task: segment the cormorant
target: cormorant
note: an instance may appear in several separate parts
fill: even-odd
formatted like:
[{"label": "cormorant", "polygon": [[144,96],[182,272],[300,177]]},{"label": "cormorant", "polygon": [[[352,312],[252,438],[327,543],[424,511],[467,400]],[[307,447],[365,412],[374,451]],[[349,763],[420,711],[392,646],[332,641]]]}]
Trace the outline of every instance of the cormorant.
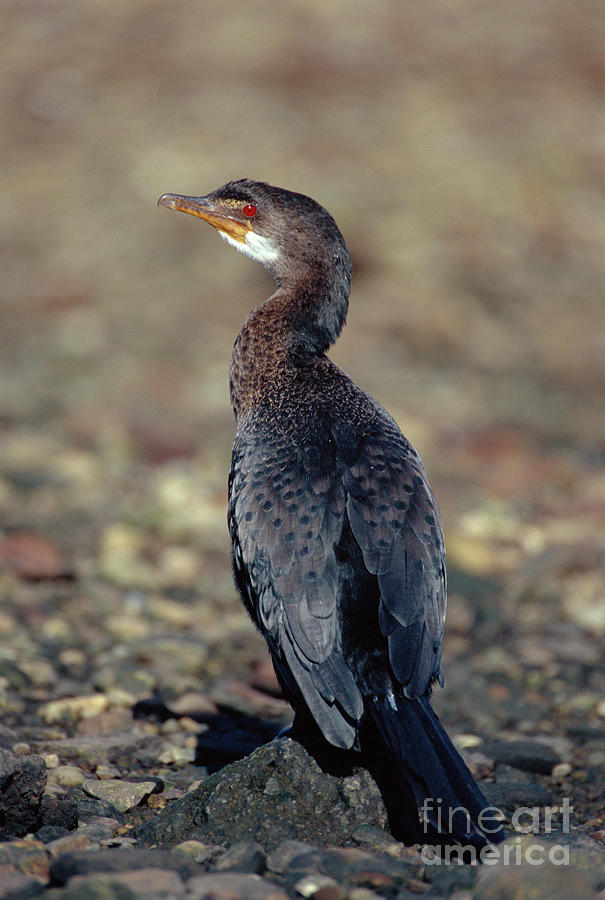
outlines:
[{"label": "cormorant", "polygon": [[479,847],[498,838],[499,823],[485,810],[489,806],[428,702],[433,684],[442,681],[440,666],[446,603],[445,549],[439,512],[419,456],[390,415],[325,355],[345,323],[352,271],[349,251],[332,215],[308,196],[242,178],[203,196],[162,195],[158,204],[197,216],[213,225],[228,243],[265,267],[276,281],[276,292],[248,315],[233,347],[229,389],[237,426],[230,473],[228,515],[236,583],[247,610],[267,642],[280,685],[295,711],[295,723],[314,722],[325,741],[337,748],[366,750],[377,760],[372,769],[383,790],[393,832],[403,841],[467,842]]}]

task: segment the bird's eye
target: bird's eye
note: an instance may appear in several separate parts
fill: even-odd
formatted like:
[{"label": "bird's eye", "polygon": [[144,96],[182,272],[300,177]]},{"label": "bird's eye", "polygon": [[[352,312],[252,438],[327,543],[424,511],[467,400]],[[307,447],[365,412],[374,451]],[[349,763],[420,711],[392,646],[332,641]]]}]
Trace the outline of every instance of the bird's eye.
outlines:
[{"label": "bird's eye", "polygon": [[245,216],[250,218],[256,216],[257,209],[255,205],[251,204],[248,204],[244,206],[242,211]]}]

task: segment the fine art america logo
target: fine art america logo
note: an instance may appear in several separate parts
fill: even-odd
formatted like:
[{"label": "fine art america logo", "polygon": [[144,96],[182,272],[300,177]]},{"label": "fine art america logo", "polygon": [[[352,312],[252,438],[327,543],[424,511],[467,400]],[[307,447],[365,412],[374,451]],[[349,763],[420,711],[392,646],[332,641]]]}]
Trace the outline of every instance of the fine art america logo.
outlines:
[{"label": "fine art america logo", "polygon": [[[491,844],[478,848],[471,844],[463,845],[455,844],[437,847],[427,844],[422,847],[421,858],[425,865],[446,865],[450,863],[494,865],[499,862],[509,866],[525,864],[540,866],[547,862],[557,866],[569,864],[569,845],[560,843],[551,844],[522,842],[520,835],[536,835],[553,833],[553,818],[560,819],[557,830],[565,834],[570,833],[570,818],[573,811],[568,798],[564,798],[558,807],[519,807],[511,815],[511,825],[517,835],[516,840],[497,845]],[[466,823],[466,832],[472,831],[471,815],[464,807],[443,808],[441,798],[427,798],[421,808],[426,834],[431,822],[438,827],[440,832],[451,833],[460,829],[461,821]],[[485,807],[477,817],[477,823],[489,839],[500,840],[505,813],[497,807]]]}]

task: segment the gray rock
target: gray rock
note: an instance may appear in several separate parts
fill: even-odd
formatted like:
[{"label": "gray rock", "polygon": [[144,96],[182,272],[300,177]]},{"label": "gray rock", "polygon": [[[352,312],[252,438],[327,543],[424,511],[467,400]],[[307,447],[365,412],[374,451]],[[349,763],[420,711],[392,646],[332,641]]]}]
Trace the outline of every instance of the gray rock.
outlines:
[{"label": "gray rock", "polygon": [[532,900],[537,897],[548,897],[552,900],[567,900],[571,897],[582,898],[595,896],[602,887],[605,871],[605,852],[598,850],[593,842],[581,835],[559,833],[546,836],[528,835],[514,839],[493,849],[498,858],[494,865],[482,865],[474,896],[479,900],[508,900],[513,897],[517,900]]},{"label": "gray rock", "polygon": [[269,871],[281,874],[289,867],[293,860],[300,856],[315,852],[317,848],[310,844],[295,840],[286,840],[275,849],[270,855],[267,862],[267,867]]},{"label": "gray rock", "polygon": [[64,854],[53,861],[50,867],[50,878],[53,885],[63,886],[76,875],[88,875],[96,873],[116,873],[144,868],[148,869],[152,868],[176,871],[184,881],[204,871],[203,867],[190,860],[184,854],[153,849],[112,849],[95,852],[85,851]]},{"label": "gray rock", "polygon": [[267,870],[267,858],[263,848],[253,841],[244,841],[232,845],[228,851],[218,859],[214,866],[215,871],[236,871],[261,875]]},{"label": "gray rock", "polygon": [[[286,840],[304,838],[320,845],[349,844],[354,829],[361,823],[385,826],[386,814],[379,790],[368,772],[359,770],[349,777],[337,777],[324,773],[301,745],[286,737],[259,748],[247,758],[233,763],[211,776],[196,789],[168,806],[153,819],[139,826],[135,834],[140,843],[171,847],[190,838],[229,847],[239,841],[255,841],[270,851]],[[265,790],[270,781],[271,791]]]},{"label": "gray rock", "polygon": [[6,840],[14,836],[22,836],[35,829],[40,815],[40,807],[46,784],[46,765],[41,757],[30,755],[21,758],[7,750],[0,748],[0,824],[0,840]]},{"label": "gray rock", "polygon": [[550,775],[555,765],[561,761],[560,757],[551,747],[539,742],[525,741],[512,741],[490,740],[480,745],[478,749],[486,756],[492,759],[497,763],[504,763],[519,769],[540,774]]},{"label": "gray rock", "polygon": [[490,805],[506,811],[511,812],[521,807],[542,807],[551,805],[553,801],[553,796],[551,791],[539,784],[513,780],[507,781],[502,780],[498,783],[485,783],[481,786],[484,794]]},{"label": "gray rock", "polygon": [[45,900],[143,900],[142,895],[128,887],[116,878],[112,879],[100,873],[89,877],[76,877],[69,885],[62,889],[52,889],[45,894]]},{"label": "gray rock", "polygon": [[36,840],[24,839],[5,842],[0,842],[0,872],[6,872],[17,871],[28,877],[32,877],[42,882],[48,881],[49,873],[49,861],[47,853],[43,844]]},{"label": "gray rock", "polygon": [[[40,807],[40,820],[46,828],[56,828],[63,829],[68,832],[74,830],[78,825],[78,804],[72,799],[62,796],[54,798],[47,796],[43,796]],[[37,835],[39,839],[42,839],[38,831]]]},{"label": "gray rock", "polygon": [[[146,868],[142,867],[123,871],[103,873],[99,872],[89,876],[73,876],[67,888],[71,891],[81,890],[85,897],[87,890],[92,898],[105,900],[109,897],[121,900],[125,897],[140,900],[165,900],[180,897],[185,893],[185,886],[178,873],[171,869]],[[108,888],[111,893],[107,893]]]},{"label": "gray rock", "polygon": [[124,813],[138,805],[156,789],[155,781],[143,782],[131,782],[118,779],[108,779],[104,780],[88,779],[82,783],[82,788],[88,795],[109,803],[120,812]]},{"label": "gray rock", "polygon": [[391,834],[383,829],[373,825],[362,825],[356,827],[352,834],[352,840],[358,845],[370,850],[382,851],[399,844]]},{"label": "gray rock", "polygon": [[40,882],[17,871],[3,871],[0,880],[0,900],[28,900],[39,895],[44,891],[44,887]]},{"label": "gray rock", "polygon": [[292,891],[305,876],[321,874],[350,889],[356,886],[368,887],[392,895],[405,887],[408,882],[418,877],[422,871],[422,865],[419,857],[413,861],[400,860],[386,854],[370,852],[359,848],[348,847],[322,850],[294,858],[282,877],[285,887]]},{"label": "gray rock", "polygon": [[253,874],[219,873],[214,873],[192,878],[187,885],[187,894],[188,900],[243,900],[288,900],[288,895],[277,885]]}]

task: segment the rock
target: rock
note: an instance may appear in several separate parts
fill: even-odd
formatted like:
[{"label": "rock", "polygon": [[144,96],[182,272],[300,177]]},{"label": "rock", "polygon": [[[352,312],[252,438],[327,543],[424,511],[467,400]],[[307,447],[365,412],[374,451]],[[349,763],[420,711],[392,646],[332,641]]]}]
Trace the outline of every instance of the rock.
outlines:
[{"label": "rock", "polygon": [[213,873],[192,878],[187,884],[188,894],[188,900],[288,900],[288,896],[279,886],[255,874]]},{"label": "rock", "polygon": [[423,871],[419,855],[410,861],[398,860],[387,854],[372,853],[362,849],[349,847],[320,850],[295,858],[288,867],[281,877],[287,890],[294,890],[299,882],[307,876],[326,876],[349,890],[355,887],[364,887],[376,890],[389,896],[394,895],[412,879]]},{"label": "rock", "polygon": [[90,736],[80,736],[76,738],[67,738],[56,742],[57,751],[64,757],[76,759],[86,768],[95,769],[99,766],[111,764],[123,768],[132,768],[135,761],[144,763],[155,760],[158,749],[163,743],[162,738],[141,733],[136,726],[131,726],[131,730],[113,734]]},{"label": "rock", "polygon": [[354,830],[352,834],[352,838],[355,843],[370,850],[387,850],[387,848],[399,847],[401,845],[391,835],[383,829],[372,825],[359,825]]},{"label": "rock", "polygon": [[107,887],[113,892],[108,896],[114,897],[118,900],[134,898],[149,900],[163,900],[181,897],[185,891],[185,885],[177,872],[169,869],[147,868],[134,868],[118,872],[98,872],[91,876],[78,875],[72,878],[69,883],[69,891],[80,892],[93,898],[107,898]]},{"label": "rock", "polygon": [[203,872],[203,867],[186,858],[183,854],[155,849],[111,849],[95,852],[84,851],[64,854],[52,862],[50,868],[51,884],[63,886],[76,875],[89,875],[95,873],[122,872],[140,869],[173,870],[185,881]]},{"label": "rock", "polygon": [[46,844],[46,848],[52,859],[55,859],[64,854],[93,849],[94,846],[88,835],[83,831],[79,831],[75,833],[63,836]]},{"label": "rock", "polygon": [[226,871],[230,870],[257,874],[261,875],[267,870],[267,858],[263,848],[254,842],[250,841],[244,841],[232,845],[228,851],[219,859],[214,866],[215,871]]},{"label": "rock", "polygon": [[20,840],[0,843],[0,873],[8,867],[18,871],[27,876],[44,883],[48,881],[49,873],[49,864],[48,857],[43,844],[35,840]]},{"label": "rock", "polygon": [[501,780],[497,783],[485,783],[480,786],[490,806],[511,812],[521,807],[544,807],[552,804],[553,798],[551,791],[539,784],[513,780]]},{"label": "rock", "polygon": [[[173,702],[170,707],[173,713],[179,716],[193,716],[216,715],[218,708],[216,704],[205,693],[191,691],[182,695]],[[198,731],[200,726],[198,722]]]},{"label": "rock", "polygon": [[44,825],[36,831],[35,835],[37,840],[46,845],[54,841],[61,839],[67,835],[68,835],[68,830],[59,826],[49,825]]},{"label": "rock", "polygon": [[0,840],[5,840],[13,836],[22,836],[35,829],[39,819],[42,798],[46,785],[46,767],[42,758],[34,755],[19,757],[7,750],[0,749]]},{"label": "rock", "polygon": [[196,757],[196,749],[188,747],[183,747],[173,744],[169,744],[158,754],[157,759],[162,765],[181,764],[181,765],[195,761]]},{"label": "rock", "polygon": [[[348,900],[381,900],[380,895],[366,888],[354,888],[348,895]],[[403,899],[403,898],[411,895],[402,893],[398,895]]]},{"label": "rock", "polygon": [[43,796],[40,807],[40,820],[44,826],[49,826],[64,829],[68,832],[77,828],[78,822],[78,804],[73,800],[63,796],[57,797]]},{"label": "rock", "polygon": [[37,533],[24,531],[11,533],[0,540],[0,559],[10,565],[23,580],[38,581],[50,579],[73,578],[73,573],[66,564],[61,553],[55,544],[45,537]]},{"label": "rock", "polygon": [[58,722],[72,722],[96,716],[108,708],[108,698],[103,694],[93,694],[85,696],[60,698],[43,705],[40,709],[40,714],[47,724],[52,724]]},{"label": "rock", "polygon": [[538,742],[526,741],[509,741],[491,740],[483,743],[479,748],[484,755],[492,759],[497,763],[505,763],[513,767],[534,773],[550,775],[555,765],[561,762],[560,758],[551,747]]},{"label": "rock", "polygon": [[1,900],[28,900],[41,894],[44,890],[44,886],[40,882],[21,873],[16,871],[7,871],[3,870],[0,879],[0,896]]},{"label": "rock", "polygon": [[253,839],[271,851],[285,840],[307,838],[320,845],[350,843],[353,830],[362,823],[384,826],[386,815],[379,791],[369,773],[360,769],[352,776],[342,778],[325,774],[301,745],[288,738],[281,738],[261,747],[245,759],[231,764],[208,778],[200,787],[171,804],[153,819],[139,826],[135,833],[141,843],[171,847],[185,840],[194,839],[229,846],[239,841]]},{"label": "rock", "polygon": [[91,842],[98,843],[112,839],[116,834],[120,826],[120,822],[116,819],[104,816],[89,816],[87,822],[79,827],[78,832],[86,835]]},{"label": "rock", "polygon": [[88,795],[112,804],[119,812],[123,813],[137,806],[146,798],[158,788],[155,781],[144,782],[131,782],[115,779],[102,780],[88,779],[83,783],[82,788]]},{"label": "rock", "polygon": [[52,780],[65,787],[81,787],[85,779],[85,775],[79,767],[72,765],[59,765],[52,771]]},{"label": "rock", "polygon": [[225,677],[214,684],[210,693],[211,700],[220,707],[230,709],[248,715],[255,716],[261,719],[291,720],[292,710],[290,705],[283,699],[277,698],[258,690],[239,680],[232,677]]},{"label": "rock", "polygon": [[281,874],[289,867],[293,860],[300,856],[315,852],[317,848],[310,844],[295,840],[286,840],[275,849],[270,855],[267,862],[267,867],[269,871]]},{"label": "rock", "polygon": [[328,876],[320,875],[309,875],[303,877],[294,887],[297,893],[306,898],[319,898],[327,900],[344,900],[345,892],[343,888],[333,879]]},{"label": "rock", "polygon": [[600,889],[605,872],[605,854],[595,852],[594,847],[586,846],[584,836],[560,833],[547,836],[528,835],[511,840],[492,849],[493,862],[484,863],[480,870],[474,896],[479,900],[508,900],[513,897],[517,900],[532,900],[536,897],[548,897],[552,900],[567,900],[571,897],[584,898],[592,897]]},{"label": "rock", "polygon": [[191,840],[177,844],[174,849],[182,853],[191,858],[196,862],[205,865],[206,867],[211,866],[218,860],[226,854],[225,848],[215,845],[208,845],[199,841]]},{"label": "rock", "polygon": [[87,822],[92,819],[105,818],[110,819],[121,818],[119,811],[110,803],[106,801],[86,795],[82,790],[72,790],[71,797],[77,804],[79,820]]}]

